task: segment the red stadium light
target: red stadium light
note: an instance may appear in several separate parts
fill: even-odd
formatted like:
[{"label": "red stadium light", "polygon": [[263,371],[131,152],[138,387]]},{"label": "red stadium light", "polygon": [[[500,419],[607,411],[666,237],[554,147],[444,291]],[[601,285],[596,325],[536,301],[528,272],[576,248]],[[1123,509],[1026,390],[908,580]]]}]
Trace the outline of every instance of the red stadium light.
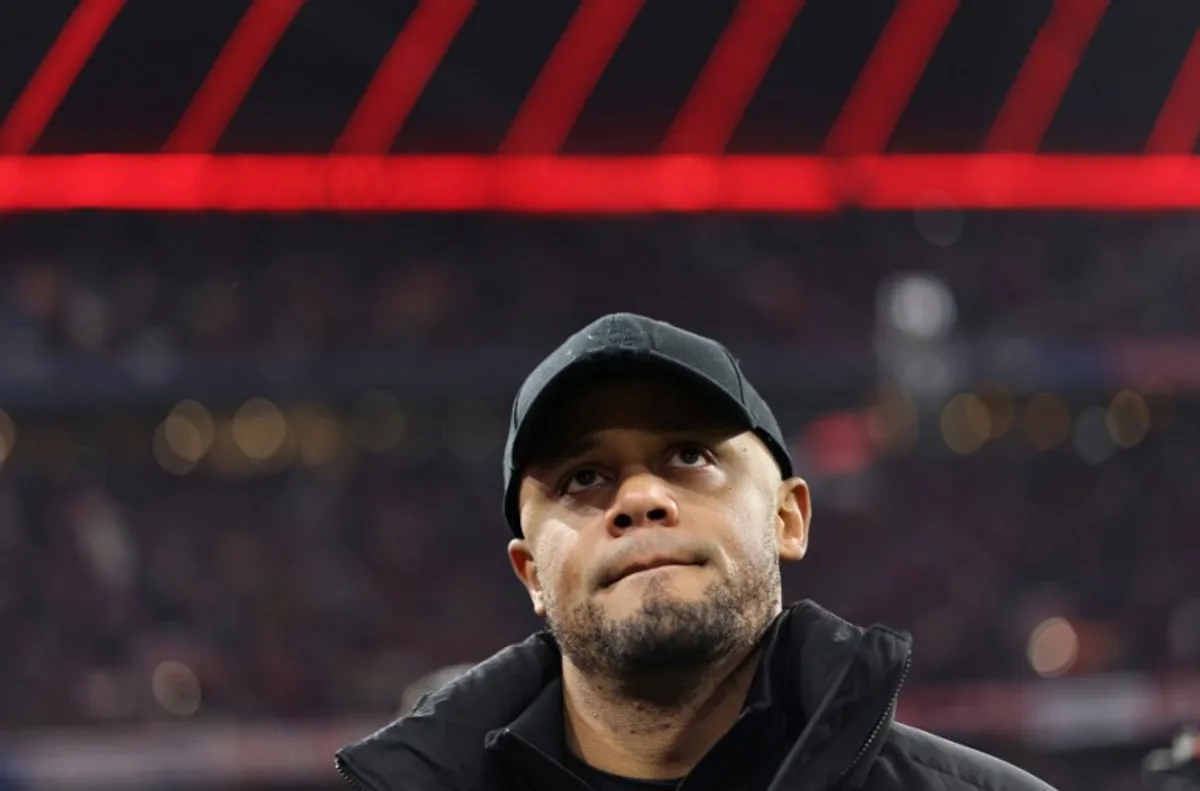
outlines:
[{"label": "red stadium light", "polygon": [[276,45],[300,10],[303,0],[258,0],[248,8],[163,149],[172,153],[205,153],[213,149]]},{"label": "red stadium light", "polygon": [[732,135],[802,7],[805,0],[746,0],[738,4],[730,22],[723,32],[685,102],[678,112],[661,148],[665,154],[716,154],[724,151]]},{"label": "red stadium light", "polygon": [[644,0],[583,0],[547,61],[513,121],[501,148],[503,154],[552,154],[558,152],[612,56],[640,11]]},{"label": "red stadium light", "polygon": [[1087,47],[1108,7],[1108,0],[1056,0],[1051,12],[1041,29],[1011,87],[985,142],[985,150],[1035,152],[1049,127]]},{"label": "red stadium light", "polygon": [[536,214],[612,214],[708,211],[819,214],[847,209],[904,210],[926,208],[1124,211],[1200,209],[1200,156],[1062,156],[1007,154],[963,155],[895,155],[837,158],[808,156],[688,157],[331,156],[96,155],[0,157],[0,211],[49,211],[81,209],[254,212],[346,211],[490,211]]},{"label": "red stadium light", "polygon": [[881,35],[826,140],[825,149],[830,154],[878,153],[884,150],[917,84],[958,6],[958,0],[900,0]]},{"label": "red stadium light", "polygon": [[0,124],[0,154],[16,154],[27,152],[37,140],[111,24],[124,6],[124,0],[82,0],[71,15],[20,96]]}]

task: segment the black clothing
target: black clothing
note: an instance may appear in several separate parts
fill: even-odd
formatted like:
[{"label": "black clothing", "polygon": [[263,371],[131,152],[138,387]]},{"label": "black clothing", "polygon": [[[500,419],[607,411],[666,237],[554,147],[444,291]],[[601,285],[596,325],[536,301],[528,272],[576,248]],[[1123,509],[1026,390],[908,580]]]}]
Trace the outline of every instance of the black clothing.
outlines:
[{"label": "black clothing", "polygon": [[[895,705],[910,662],[912,638],[880,627],[858,628],[807,601],[787,608],[767,633],[757,674],[741,717],[678,786],[680,791],[816,791],[827,789],[862,789],[866,791],[1054,791],[1048,785],[1002,761],[894,721]],[[411,714],[338,753],[337,767],[353,785],[376,791],[609,791],[591,777],[592,785],[572,772],[564,736],[561,688],[561,657],[549,633],[540,633],[502,651],[447,686],[425,696]]]},{"label": "black clothing", "polygon": [[676,791],[683,780],[660,781],[656,780],[638,780],[615,776],[590,766],[569,752],[564,755],[564,765],[566,769],[584,781],[587,786],[597,791]]}]

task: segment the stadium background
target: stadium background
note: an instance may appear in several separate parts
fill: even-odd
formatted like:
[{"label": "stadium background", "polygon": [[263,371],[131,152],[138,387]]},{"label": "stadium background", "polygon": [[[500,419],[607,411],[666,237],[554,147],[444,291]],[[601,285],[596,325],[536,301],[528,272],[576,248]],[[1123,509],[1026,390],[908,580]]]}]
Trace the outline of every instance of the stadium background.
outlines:
[{"label": "stadium background", "polygon": [[1140,789],[1142,758],[1200,711],[1200,489],[1200,214],[1200,4],[1177,1],[787,0],[537,3],[240,0],[44,0],[0,9],[0,636],[0,789],[338,788],[332,750],[394,717],[442,670],[479,660],[538,626],[504,561],[498,462],[510,399],[523,373],[567,332],[611,309],[648,313],[725,339],[779,413],[816,498],[811,558],[785,575],[788,598],[811,597],[849,618],[912,630],[918,654],[900,717],[1015,760],[1063,788]]}]

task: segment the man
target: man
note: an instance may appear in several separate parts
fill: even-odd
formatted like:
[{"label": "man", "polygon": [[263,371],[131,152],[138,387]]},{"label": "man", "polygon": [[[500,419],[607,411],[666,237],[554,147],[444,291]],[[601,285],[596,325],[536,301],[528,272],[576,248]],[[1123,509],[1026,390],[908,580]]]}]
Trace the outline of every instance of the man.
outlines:
[{"label": "man", "polygon": [[723,345],[643,316],[619,314],[602,318],[575,334],[533,371],[516,396],[505,456],[505,515],[513,534],[508,558],[548,629],[504,650],[451,683],[425,696],[411,715],[337,754],[338,769],[354,785],[376,791],[648,791],[652,789],[810,791],[823,789],[1009,791],[1050,787],[1004,762],[893,721],[896,702],[910,663],[911,638],[883,628],[854,627],[811,603],[781,606],[780,560],[799,561],[806,553],[811,510],[808,487],[797,476],[777,421]]}]

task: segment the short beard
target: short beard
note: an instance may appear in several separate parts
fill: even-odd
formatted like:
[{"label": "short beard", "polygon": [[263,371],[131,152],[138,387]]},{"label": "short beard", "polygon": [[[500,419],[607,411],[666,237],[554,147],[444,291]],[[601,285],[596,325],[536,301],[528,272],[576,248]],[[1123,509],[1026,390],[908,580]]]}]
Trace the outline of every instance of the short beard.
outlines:
[{"label": "short beard", "polygon": [[712,582],[701,601],[677,601],[667,590],[670,583],[658,577],[647,582],[642,607],[634,614],[617,622],[607,617],[599,605],[591,600],[563,612],[548,606],[550,627],[564,655],[585,675],[610,681],[622,697],[643,702],[657,708],[671,708],[683,704],[705,674],[724,659],[750,650],[759,640],[774,614],[780,582],[779,565],[768,563],[761,573],[746,575],[733,582]]}]

